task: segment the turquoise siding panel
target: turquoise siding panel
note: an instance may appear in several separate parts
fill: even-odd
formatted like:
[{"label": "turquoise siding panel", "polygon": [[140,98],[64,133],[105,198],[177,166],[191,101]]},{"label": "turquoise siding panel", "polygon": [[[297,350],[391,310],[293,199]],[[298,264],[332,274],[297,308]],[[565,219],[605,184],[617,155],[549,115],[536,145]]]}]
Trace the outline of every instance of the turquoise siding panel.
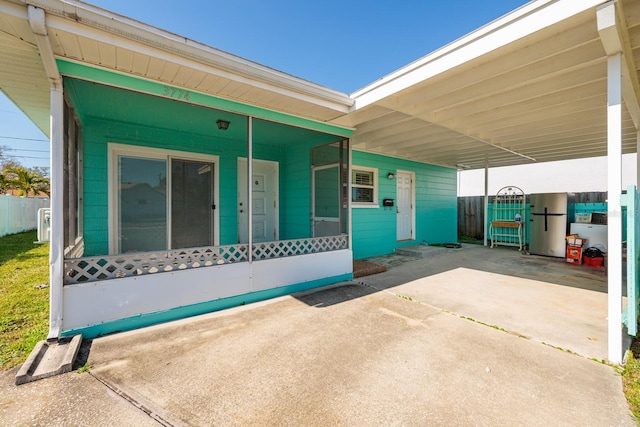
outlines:
[{"label": "turquoise siding panel", "polygon": [[[353,168],[360,166],[378,168],[378,201],[380,206],[376,208],[352,208],[353,250],[355,260],[392,253],[399,247],[425,243],[444,243],[457,241],[457,175],[455,169],[432,165],[357,151],[353,151]],[[396,199],[396,181],[387,179],[388,172],[396,173],[397,169],[415,173],[415,202],[416,228],[414,232],[415,240],[399,242],[396,239],[396,208],[382,208],[382,199],[389,198]]]}]

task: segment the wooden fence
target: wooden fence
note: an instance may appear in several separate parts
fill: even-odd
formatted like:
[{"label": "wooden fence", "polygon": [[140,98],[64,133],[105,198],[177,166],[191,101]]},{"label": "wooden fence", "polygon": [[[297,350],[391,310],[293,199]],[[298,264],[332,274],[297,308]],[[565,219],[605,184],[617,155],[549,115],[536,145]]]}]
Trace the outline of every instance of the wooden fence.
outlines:
[{"label": "wooden fence", "polygon": [[[484,238],[484,196],[472,196],[468,197],[458,197],[458,236],[464,235],[481,240]],[[575,203],[602,203],[606,202],[607,196],[607,192],[584,192],[582,193],[575,193]],[[493,203],[494,196],[489,195],[489,204]],[[527,196],[526,204],[529,204],[529,197]]]}]

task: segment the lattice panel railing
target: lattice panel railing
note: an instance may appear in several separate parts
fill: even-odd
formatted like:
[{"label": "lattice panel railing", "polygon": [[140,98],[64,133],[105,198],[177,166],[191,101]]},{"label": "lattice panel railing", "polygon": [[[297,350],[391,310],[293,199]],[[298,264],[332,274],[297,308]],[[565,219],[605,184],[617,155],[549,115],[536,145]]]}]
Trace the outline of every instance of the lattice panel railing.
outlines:
[{"label": "lattice panel railing", "polygon": [[158,273],[247,261],[247,245],[238,244],[224,246],[182,249],[170,251],[163,251],[93,257],[88,257],[64,260],[65,284],[73,284]]},{"label": "lattice panel railing", "polygon": [[[238,244],[223,246],[182,249],[178,250],[77,258],[64,260],[64,283],[67,285],[159,273],[248,261],[247,244]],[[348,245],[348,235],[343,235],[335,236],[257,243],[253,245],[253,258],[257,260],[292,256],[346,249]]]},{"label": "lattice panel railing", "polygon": [[253,244],[253,258],[257,260],[262,259],[278,258],[292,256],[346,249],[348,245],[348,235],[337,235],[324,237],[288,240],[259,243]]}]

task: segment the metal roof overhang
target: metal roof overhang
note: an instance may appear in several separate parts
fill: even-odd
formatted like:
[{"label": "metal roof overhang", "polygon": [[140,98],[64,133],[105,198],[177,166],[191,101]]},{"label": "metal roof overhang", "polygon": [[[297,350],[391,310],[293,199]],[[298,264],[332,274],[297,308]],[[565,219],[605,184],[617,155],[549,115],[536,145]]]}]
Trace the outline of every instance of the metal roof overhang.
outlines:
[{"label": "metal roof overhang", "polygon": [[77,1],[43,0],[2,0],[0,4],[0,88],[45,134],[49,134],[49,82],[37,49],[36,39],[29,25],[27,10],[27,3],[45,10],[48,37],[56,58],[74,61],[106,70],[150,80],[200,93],[322,122],[327,122],[348,112],[354,101],[347,95],[238,57],[185,38]]},{"label": "metal roof overhang", "polygon": [[[354,148],[424,162],[466,169],[503,166],[607,155],[607,55],[598,29],[597,6],[607,2],[595,0],[539,0],[528,4],[472,33],[352,94],[356,102],[352,113],[333,121],[356,128],[352,141]],[[623,153],[635,152],[638,124],[638,71],[640,67],[640,2],[636,0],[619,0],[616,6],[619,16],[618,28],[628,69],[624,94],[622,129]]]}]

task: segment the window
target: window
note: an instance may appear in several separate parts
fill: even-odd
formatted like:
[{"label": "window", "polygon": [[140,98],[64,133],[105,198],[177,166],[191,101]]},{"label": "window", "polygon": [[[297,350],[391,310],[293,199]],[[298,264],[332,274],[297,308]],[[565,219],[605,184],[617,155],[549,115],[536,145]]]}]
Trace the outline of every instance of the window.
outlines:
[{"label": "window", "polygon": [[[63,175],[64,185],[63,189],[64,223],[63,243],[65,256],[73,253],[74,249],[77,249],[83,235],[82,214],[82,147],[81,126],[76,114],[69,100],[65,97],[64,110],[64,135],[65,143],[63,149],[64,164],[63,165]],[[74,256],[80,256],[76,254]]]},{"label": "window", "polygon": [[377,186],[378,176],[377,169],[362,167],[354,167],[352,169],[352,201],[354,206],[363,206],[376,207],[378,206],[377,197]]}]

